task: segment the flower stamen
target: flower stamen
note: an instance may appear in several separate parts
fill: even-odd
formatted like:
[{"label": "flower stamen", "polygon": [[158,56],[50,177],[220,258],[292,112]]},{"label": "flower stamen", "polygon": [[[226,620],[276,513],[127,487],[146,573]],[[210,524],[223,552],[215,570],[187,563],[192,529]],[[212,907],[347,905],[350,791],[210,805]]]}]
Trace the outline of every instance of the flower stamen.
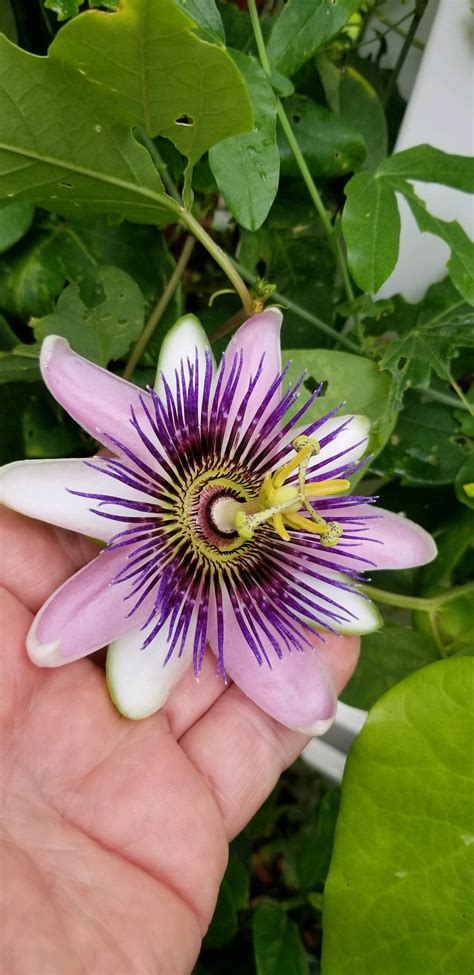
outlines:
[{"label": "flower stamen", "polygon": [[[285,522],[293,529],[321,535],[321,545],[334,546],[342,535],[342,526],[337,522],[328,522],[315,511],[308,499],[342,492],[350,487],[350,482],[345,479],[328,479],[324,481],[305,483],[310,459],[320,452],[320,445],[316,440],[302,434],[293,441],[292,446],[297,455],[274,472],[266,474],[259,492],[258,501],[260,509],[251,513],[241,510],[236,513],[234,519],[235,529],[242,540],[250,540],[253,536],[256,528],[270,521],[276,533],[285,541],[290,541],[291,537],[285,526]],[[286,478],[298,469],[298,486],[291,484],[285,484]],[[302,507],[309,513],[311,520],[298,513]]]}]

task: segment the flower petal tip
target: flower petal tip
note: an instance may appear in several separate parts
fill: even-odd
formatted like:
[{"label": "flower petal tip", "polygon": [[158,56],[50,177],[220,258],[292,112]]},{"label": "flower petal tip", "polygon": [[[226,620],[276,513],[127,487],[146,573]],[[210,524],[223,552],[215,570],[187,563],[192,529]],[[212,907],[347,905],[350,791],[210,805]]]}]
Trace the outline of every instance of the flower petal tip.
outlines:
[{"label": "flower petal tip", "polygon": [[55,335],[48,335],[43,341],[40,354],[40,368],[42,373],[47,369],[54,354],[54,353],[58,347],[66,350],[70,350],[70,345],[66,338]]},{"label": "flower petal tip", "polygon": [[62,665],[67,662],[59,651],[59,645],[60,641],[54,641],[46,644],[42,644],[37,641],[34,630],[35,630],[34,623],[28,634],[26,642],[26,647],[29,658],[36,666],[44,668],[54,668]]},{"label": "flower petal tip", "polygon": [[326,733],[332,725],[335,719],[336,713],[336,708],[333,713],[329,718],[317,720],[310,727],[300,728],[296,729],[309,738],[320,737]]}]

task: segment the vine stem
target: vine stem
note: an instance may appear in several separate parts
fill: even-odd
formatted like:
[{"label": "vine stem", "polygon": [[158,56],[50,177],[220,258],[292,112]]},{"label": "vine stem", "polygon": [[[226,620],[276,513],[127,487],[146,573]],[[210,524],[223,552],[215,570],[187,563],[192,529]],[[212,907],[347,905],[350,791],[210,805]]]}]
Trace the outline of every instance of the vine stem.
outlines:
[{"label": "vine stem", "polygon": [[388,83],[382,96],[382,105],[386,106],[394,90],[399,75],[404,63],[409,50],[415,39],[416,31],[425,11],[428,0],[416,0],[412,21],[405,36],[405,39],[396,63],[391,73]]},{"label": "vine stem", "polygon": [[[314,206],[319,216],[325,232],[331,246],[342,277],[345,292],[349,301],[354,301],[354,294],[340,239],[334,236],[333,228],[330,217],[325,207],[294,133],[280,98],[276,96],[277,115]],[[255,0],[248,0],[248,8],[262,69],[271,80],[271,68],[267,54]]]},{"label": "vine stem", "polygon": [[[310,312],[295,303],[285,295],[276,291],[272,293],[272,300],[273,300],[290,309],[296,315],[312,324],[321,331],[340,343],[352,352],[360,352],[359,348],[356,343],[347,338],[325,322]],[[256,276],[250,272],[233,258],[233,263],[243,278],[251,285],[256,281]]]},{"label": "vine stem", "polygon": [[474,594],[474,583],[465,583],[467,584],[456,587],[448,592],[429,598],[411,596],[390,592],[376,588],[370,585],[363,584],[358,587],[364,594],[368,596],[376,602],[400,608],[415,610],[419,610],[430,614],[438,611],[441,606],[464,595]]},{"label": "vine stem", "polygon": [[141,356],[152,336],[176,290],[187,266],[196,242],[195,237],[190,234],[187,236],[175,268],[165,288],[156,305],[151,313],[139,338],[132,350],[123,373],[123,378],[128,380],[132,376]]},{"label": "vine stem", "polygon": [[191,212],[183,207],[180,210],[180,218],[187,228],[205,248],[224,272],[230,281],[241,300],[246,313],[251,317],[255,312],[255,306],[254,301],[246,285],[232,261],[230,257],[212,238],[202,226],[194,217]]}]

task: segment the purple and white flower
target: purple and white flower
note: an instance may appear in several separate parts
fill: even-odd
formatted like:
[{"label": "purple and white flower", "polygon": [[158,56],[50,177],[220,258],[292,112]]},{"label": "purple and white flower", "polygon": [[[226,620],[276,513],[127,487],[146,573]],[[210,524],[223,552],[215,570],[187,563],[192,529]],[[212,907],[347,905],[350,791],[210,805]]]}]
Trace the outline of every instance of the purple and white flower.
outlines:
[{"label": "purple and white flower", "polygon": [[402,517],[373,507],[369,498],[347,496],[348,476],[358,468],[367,443],[368,421],[362,416],[338,416],[335,410],[311,423],[303,419],[319,391],[296,407],[302,381],[285,391],[279,337],[282,315],[275,307],[251,317],[234,336],[216,370],[204,331],[192,315],[180,320],[164,342],[155,389],[142,390],[73,353],[65,339],[51,336],[42,344],[41,369],[47,388],[78,423],[114,455],[89,459],[26,461],[5,466],[0,478],[2,503],[31,516],[87,535],[106,543],[97,556],[55,592],[36,616],[27,640],[28,655],[39,666],[53,667],[74,661],[108,644],[107,681],[115,704],[127,717],[144,718],[160,708],[188,666],[199,675],[207,642],[216,656],[217,675],[228,676],[265,711],[284,724],[315,735],[327,729],[335,714],[336,697],[331,679],[314,643],[314,633],[369,633],[381,624],[376,608],[358,589],[362,571],[420,565],[435,558],[435,544],[423,529]]}]

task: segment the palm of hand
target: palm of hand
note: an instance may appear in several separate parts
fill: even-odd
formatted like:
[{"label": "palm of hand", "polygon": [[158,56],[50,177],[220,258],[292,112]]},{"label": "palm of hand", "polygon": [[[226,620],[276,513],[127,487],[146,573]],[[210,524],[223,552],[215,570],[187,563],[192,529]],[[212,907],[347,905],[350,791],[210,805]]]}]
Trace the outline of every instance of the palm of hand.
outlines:
[{"label": "palm of hand", "polygon": [[[105,693],[103,671],[89,659],[52,671],[38,670],[27,658],[23,643],[34,612],[50,591],[96,551],[83,540],[3,510],[1,514],[2,548],[0,587],[4,641],[1,675],[2,693],[3,846],[6,908],[3,966],[12,975],[81,975],[92,971],[117,975],[185,975],[191,971],[212,913],[225,866],[228,840],[244,826],[272,788],[282,769],[298,755],[305,738],[275,723],[232,686],[224,690],[209,658],[198,688],[190,672],[172,694],[164,712],[137,724],[120,717]],[[332,670],[340,687],[355,666],[358,641],[349,638],[337,642],[337,658],[332,648]]]}]

